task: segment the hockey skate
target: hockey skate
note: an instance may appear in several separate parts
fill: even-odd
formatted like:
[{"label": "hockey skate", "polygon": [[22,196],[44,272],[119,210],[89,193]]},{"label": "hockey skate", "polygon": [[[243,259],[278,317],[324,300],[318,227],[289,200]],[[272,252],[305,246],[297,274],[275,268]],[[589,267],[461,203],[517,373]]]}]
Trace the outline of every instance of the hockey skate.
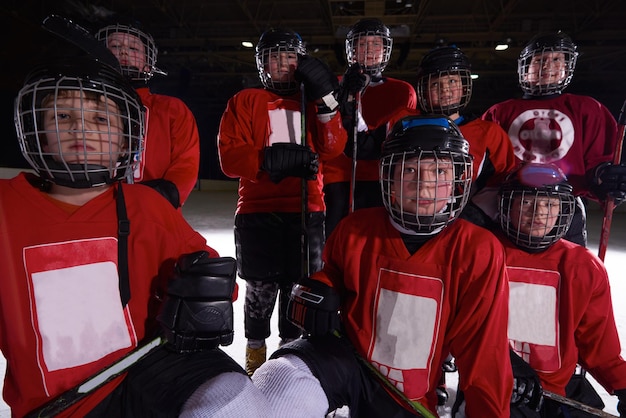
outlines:
[{"label": "hockey skate", "polygon": [[261,347],[257,348],[252,348],[246,345],[246,349],[245,368],[246,372],[250,377],[266,360],[266,345],[262,345]]}]

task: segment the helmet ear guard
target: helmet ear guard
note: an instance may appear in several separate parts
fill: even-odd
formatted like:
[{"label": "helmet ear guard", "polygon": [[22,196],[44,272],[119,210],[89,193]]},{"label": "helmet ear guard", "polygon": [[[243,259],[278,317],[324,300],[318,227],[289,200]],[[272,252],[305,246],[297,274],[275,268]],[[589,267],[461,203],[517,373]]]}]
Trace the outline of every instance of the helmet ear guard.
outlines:
[{"label": "helmet ear guard", "polygon": [[[501,229],[505,234],[516,246],[530,252],[544,251],[564,236],[569,228],[574,215],[575,207],[575,199],[572,186],[568,183],[566,177],[555,164],[523,163],[510,173],[500,187],[498,207]],[[543,213],[537,216],[538,206],[537,202],[542,199],[546,201],[557,198],[559,207],[554,226],[544,229],[542,234],[530,234],[523,231],[521,219],[523,213],[534,220],[536,216],[547,217]],[[524,207],[532,203],[532,208],[524,209]],[[514,220],[514,216],[518,216],[520,220]],[[548,207],[552,207],[551,202]]]}]

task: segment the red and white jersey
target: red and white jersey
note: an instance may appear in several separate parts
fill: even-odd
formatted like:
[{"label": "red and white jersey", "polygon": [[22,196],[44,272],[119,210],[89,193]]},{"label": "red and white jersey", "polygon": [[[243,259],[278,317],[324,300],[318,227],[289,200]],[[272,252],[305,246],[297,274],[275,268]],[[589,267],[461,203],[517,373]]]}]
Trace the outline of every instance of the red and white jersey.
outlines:
[{"label": "red and white jersey", "polygon": [[[415,108],[417,102],[416,93],[412,85],[402,80],[384,77],[381,81],[369,84],[361,95],[361,113],[368,130],[372,131],[387,124],[394,113],[406,107]],[[340,182],[351,182],[352,159],[341,153],[339,156],[323,165],[324,184],[328,184]],[[378,169],[378,160],[359,160],[357,164],[356,181],[378,181],[379,174]],[[352,139],[352,133],[348,136]]]},{"label": "red and white jersey", "polygon": [[[73,206],[54,200],[29,183],[27,175],[21,174],[10,180],[0,180],[0,251],[4,258],[0,267],[0,348],[7,361],[7,373],[4,384],[4,399],[11,408],[13,416],[22,416],[83,381],[126,354],[157,330],[155,318],[159,307],[157,296],[161,296],[175,260],[182,254],[205,250],[217,257],[216,252],[206,246],[206,240],[190,227],[179,212],[150,187],[124,184],[124,194],[130,227],[128,239],[128,259],[130,290],[130,302],[123,308],[119,291],[118,264],[118,222],[116,210],[115,186],[81,206]],[[107,384],[64,412],[61,416],[83,416],[113,390],[122,380],[123,376]]]},{"label": "red and white jersey", "polygon": [[341,315],[346,334],[360,355],[376,367],[411,400],[418,400],[434,413],[437,401],[435,391],[439,380],[441,365],[450,352],[455,358],[461,378],[459,382],[467,400],[466,415],[470,417],[508,417],[512,383],[507,331],[508,291],[502,244],[490,232],[463,220],[456,221],[426,243],[413,256],[408,252],[400,234],[391,223],[384,207],[357,210],[342,220],[329,238],[324,250],[324,269],[311,277],[335,288],[342,297]]},{"label": "red and white jersey", "polygon": [[183,101],[175,97],[150,93],[148,86],[136,89],[143,104],[147,108],[146,119],[146,135],[143,153],[134,175],[135,182],[157,179],[164,179],[170,181],[176,185],[179,192],[181,205],[185,202],[198,180],[200,157],[200,149],[198,128],[193,114]]},{"label": "red and white jersey", "polygon": [[612,160],[616,142],[617,124],[614,118],[606,107],[591,97],[569,94],[562,94],[554,97],[543,99],[512,99],[494,105],[485,112],[483,119],[496,122],[507,132],[512,143],[514,152],[518,160],[540,163],[554,163],[564,172],[576,195],[591,196],[586,175],[591,170],[601,163]]},{"label": "red and white jersey", "polygon": [[544,389],[565,396],[565,387],[579,362],[611,394],[613,390],[626,388],[626,363],[620,354],[621,348],[613,313],[609,282],[606,270],[602,262],[586,248],[562,239],[545,251],[538,253],[529,253],[516,247],[506,238],[502,237],[507,256],[506,261],[510,287],[509,334],[510,342],[515,351],[537,371]]},{"label": "red and white jersey", "polygon": [[[239,178],[239,197],[236,214],[266,212],[301,212],[302,178],[288,177],[276,184],[271,181],[268,173],[262,170],[264,148],[275,143],[301,143],[301,101],[299,92],[291,96],[281,96],[265,89],[256,88],[241,90],[231,98],[221,119],[218,136],[218,149],[221,167],[225,175],[234,178]],[[339,111],[330,121],[323,123],[317,118],[315,103],[307,103],[306,118],[306,143],[315,152],[319,154],[320,165],[342,153],[348,136],[342,126]],[[322,195],[322,175],[318,173],[316,181],[307,181],[308,189],[308,210],[312,212],[324,211],[325,207]]]}]

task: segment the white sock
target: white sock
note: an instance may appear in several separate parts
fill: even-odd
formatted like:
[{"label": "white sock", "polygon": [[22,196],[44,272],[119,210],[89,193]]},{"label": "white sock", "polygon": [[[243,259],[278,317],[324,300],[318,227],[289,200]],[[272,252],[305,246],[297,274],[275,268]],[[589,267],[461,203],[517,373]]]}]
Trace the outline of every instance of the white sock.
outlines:
[{"label": "white sock", "polygon": [[318,418],[326,416],[329,406],[328,401],[318,379],[313,375],[308,367],[301,359],[294,355],[288,354],[280,358],[268,360],[253,374],[252,379],[254,383],[266,397],[273,409],[273,418]]},{"label": "white sock", "polygon": [[181,418],[237,417],[246,418],[268,418],[272,417],[270,405],[265,397],[245,374],[233,372],[227,372],[219,375],[202,384],[189,398],[185,403],[180,414]]}]

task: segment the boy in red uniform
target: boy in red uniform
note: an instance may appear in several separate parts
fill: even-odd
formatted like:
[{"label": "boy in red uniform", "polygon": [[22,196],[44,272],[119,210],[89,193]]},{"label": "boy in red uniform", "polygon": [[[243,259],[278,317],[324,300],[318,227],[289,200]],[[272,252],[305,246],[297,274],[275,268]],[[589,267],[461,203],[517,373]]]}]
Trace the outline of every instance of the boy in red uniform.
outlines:
[{"label": "boy in red uniform", "polygon": [[[562,171],[554,164],[527,163],[511,173],[500,189],[500,223],[502,231],[499,235],[505,247],[510,290],[509,313],[509,336],[512,348],[537,372],[544,390],[580,400],[569,383],[579,362],[609,393],[619,397],[618,409],[621,417],[626,416],[626,361],[620,356],[621,348],[613,314],[609,280],[603,263],[586,248],[563,239],[575,213],[575,199],[572,186],[568,184]],[[544,398],[542,417],[578,416],[576,411]],[[600,408],[604,405],[591,405]]]},{"label": "boy in red uniform", "polygon": [[[239,178],[239,197],[235,217],[235,239],[239,276],[246,281],[246,297],[244,307],[245,332],[247,340],[246,369],[250,375],[266,358],[265,340],[270,334],[270,320],[278,296],[278,324],[281,344],[299,337],[301,331],[286,319],[286,309],[292,284],[307,271],[313,272],[321,269],[321,254],[324,243],[324,205],[321,175],[317,175],[318,165],[338,156],[345,147],[346,137],[333,93],[338,84],[337,78],[323,62],[308,55],[300,35],[290,30],[272,29],[262,34],[256,48],[256,62],[263,88],[244,89],[231,98],[221,119],[218,136],[218,149],[222,171],[229,177]],[[301,82],[305,90],[305,99],[300,95]]]},{"label": "boy in red uniform", "polygon": [[[338,99],[341,103],[342,122],[348,134],[348,139],[344,153],[323,164],[324,190],[324,197],[326,205],[326,236],[328,237],[339,221],[351,211],[351,188],[353,192],[354,209],[381,206],[378,178],[378,161],[380,157],[380,147],[388,129],[387,124],[392,114],[405,107],[415,108],[416,102],[415,89],[408,82],[384,76],[383,73],[391,58],[393,42],[389,28],[378,19],[366,18],[359,21],[352,26],[346,35],[345,46],[346,56],[349,66],[341,81],[342,85]],[[360,94],[360,103],[355,103],[357,90]],[[355,184],[351,184],[353,171],[355,170]],[[354,143],[355,127],[357,132],[356,147]],[[352,166],[356,157],[356,167]]]},{"label": "boy in red uniform", "polygon": [[199,133],[194,116],[184,102],[178,98],[161,94],[153,94],[150,90],[148,83],[154,74],[166,74],[156,67],[158,50],[151,35],[141,30],[136,23],[132,25],[118,23],[101,28],[95,35],[115,55],[119,62],[123,73],[131,82],[136,89],[146,110],[146,134],[144,150],[138,157],[139,163],[132,177],[134,182],[141,182],[154,188],[170,201],[176,209],[182,206],[197,183],[200,159]]},{"label": "boy in red uniform", "polygon": [[[234,260],[222,259],[170,204],[151,188],[121,182],[134,168],[136,154],[141,152],[144,132],[144,111],[136,92],[115,69],[89,59],[66,58],[64,62],[46,64],[31,73],[18,94],[14,111],[21,152],[37,174],[22,173],[10,180],[0,180],[0,252],[5,256],[0,271],[0,348],[8,363],[3,395],[14,416],[22,416],[55,399],[60,404],[66,399],[57,397],[153,338],[162,323],[177,351],[160,346],[125,373],[97,388],[57,416],[129,417],[134,416],[226,416],[269,416],[265,400],[236,362],[216,347],[232,340],[232,299],[236,296]],[[186,316],[177,306],[192,307],[182,296],[187,285],[194,289],[195,307],[211,313],[206,326]],[[199,326],[186,334],[185,325]],[[174,319],[180,319],[184,328],[180,328]]]},{"label": "boy in red uniform", "polygon": [[293,286],[290,318],[312,336],[282,346],[252,377],[273,406],[276,417],[321,416],[343,405],[349,405],[351,417],[418,417],[417,408],[436,415],[437,396],[435,392],[442,362],[449,352],[456,356],[461,386],[466,393],[468,417],[508,417],[512,388],[512,378],[507,335],[508,288],[502,246],[490,232],[458,217],[469,197],[472,168],[469,145],[451,120],[440,116],[413,116],[398,121],[384,143],[380,163],[380,182],[384,207],[358,210],[343,219],[324,247],[324,269]]}]

